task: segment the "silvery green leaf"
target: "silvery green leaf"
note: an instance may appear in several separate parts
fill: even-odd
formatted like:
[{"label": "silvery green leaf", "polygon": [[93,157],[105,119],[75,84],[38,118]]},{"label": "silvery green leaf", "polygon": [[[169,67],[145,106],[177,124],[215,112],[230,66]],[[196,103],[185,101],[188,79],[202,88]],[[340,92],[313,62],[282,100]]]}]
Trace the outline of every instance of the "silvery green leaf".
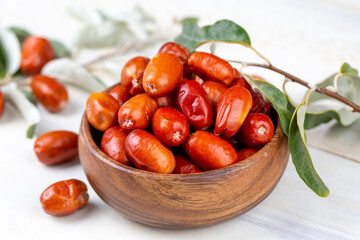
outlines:
[{"label": "silvery green leaf", "polygon": [[69,9],[70,14],[75,18],[80,21],[84,23],[89,25],[93,25],[100,24],[103,20],[103,18],[99,11],[97,9],[85,8],[75,8],[73,7]]},{"label": "silvery green leaf", "polygon": [[141,18],[141,23],[142,27],[148,31],[149,32],[154,32],[158,31],[159,26],[158,25],[154,17],[147,12],[142,8],[140,6],[136,6],[138,7],[135,7],[134,11],[140,14]]},{"label": "silvery green leaf", "polygon": [[0,47],[0,83],[2,78],[3,79],[4,78],[6,74],[6,70],[5,59],[3,57],[2,50]]},{"label": "silvery green leaf", "polygon": [[321,124],[326,123],[334,119],[338,121],[342,126],[349,126],[356,122],[356,121],[360,119],[360,113],[357,113],[351,112],[344,107],[335,109],[332,108],[331,104],[316,105],[316,107],[314,104],[309,106],[308,111],[306,115],[305,125],[305,129],[310,129],[316,127]]},{"label": "silvery green leaf", "polygon": [[30,36],[30,33],[26,30],[22,28],[18,27],[10,27],[9,30],[13,32],[16,36],[21,44],[22,44],[27,37]]},{"label": "silvery green leaf", "polygon": [[55,57],[58,58],[62,58],[71,56],[67,48],[60,42],[55,40],[51,40],[50,43],[55,53]]},{"label": "silvery green leaf", "polygon": [[6,99],[8,100],[17,108],[28,124],[27,135],[28,138],[32,138],[34,135],[36,126],[40,121],[41,117],[38,109],[34,104],[30,102],[26,96],[19,90],[16,83],[12,82],[2,87],[2,90],[5,95]]},{"label": "silvery green leaf", "polygon": [[85,27],[79,32],[75,43],[78,48],[96,48],[113,47],[120,46],[128,42],[129,40],[134,39],[133,33],[129,30],[126,23],[107,21],[105,21],[100,24],[96,25],[89,25]]},{"label": "silvery green leaf", "polygon": [[56,78],[61,81],[67,83],[72,84],[88,91],[93,92],[99,92],[105,89],[106,86],[100,79],[93,75],[82,66],[79,64],[73,61],[68,58],[59,58],[61,59],[56,59],[48,63],[44,66],[42,70],[42,74],[43,74]]},{"label": "silvery green leaf", "polygon": [[[338,101],[320,93],[315,92],[310,95],[308,106],[308,111],[306,115],[305,128],[308,129],[315,127],[323,123],[328,122],[335,118],[340,124],[344,126],[348,126],[352,124],[356,121],[360,119],[360,114],[349,111],[345,106],[339,105]],[[342,74],[338,77],[337,84],[338,93],[343,96],[347,98],[357,104],[360,104],[360,76],[353,74],[354,72],[353,68],[349,67],[345,67],[344,71],[350,71],[351,73]],[[334,86],[334,80],[337,75],[338,74],[334,74],[322,82],[317,85],[320,87],[325,88],[328,86]],[[325,100],[326,102],[322,104]]]},{"label": "silvery green leaf", "polygon": [[[355,102],[356,103],[360,104],[360,77],[356,75],[350,74],[342,74],[338,77],[337,84],[337,89],[339,94]],[[309,99],[309,103],[310,103],[321,100],[330,100],[333,99],[325,95],[315,92],[313,93]],[[316,85],[319,87],[325,88],[329,86],[334,86],[334,81],[337,74],[333,74],[333,75]]]},{"label": "silvery green leaf", "polygon": [[108,9],[100,10],[105,19],[109,20],[114,22],[127,24],[129,30],[139,39],[143,41],[147,39],[149,35],[157,30],[157,26],[155,20],[149,15],[144,11],[138,7],[131,11],[124,11],[116,9]]},{"label": "silvery green leaf", "polygon": [[18,87],[18,88],[25,96],[32,104],[36,105],[37,103],[36,104],[36,99],[33,92],[32,92],[30,87],[28,86],[24,87]]},{"label": "silvery green leaf", "polygon": [[177,22],[180,24],[183,24],[187,22],[193,23],[194,24],[198,24],[199,20],[199,18],[197,17],[186,17],[181,19]]},{"label": "silvery green leaf", "polygon": [[357,75],[359,74],[358,70],[354,68],[349,64],[345,62],[345,64],[344,62],[340,69],[340,72],[344,74],[353,74]]},{"label": "silvery green leaf", "polygon": [[7,29],[0,29],[0,49],[1,47],[0,53],[5,65],[6,73],[5,75],[12,75],[17,72],[20,66],[21,54],[21,47],[19,41],[16,36],[13,32]]},{"label": "silvery green leaf", "polygon": [[304,127],[304,123],[307,109],[307,105],[304,101],[303,103],[299,104],[295,110],[291,119],[289,127],[288,143],[293,163],[300,177],[306,184],[310,188],[317,194],[322,197],[327,197],[330,192],[329,190],[315,170],[307,145],[306,136]]}]

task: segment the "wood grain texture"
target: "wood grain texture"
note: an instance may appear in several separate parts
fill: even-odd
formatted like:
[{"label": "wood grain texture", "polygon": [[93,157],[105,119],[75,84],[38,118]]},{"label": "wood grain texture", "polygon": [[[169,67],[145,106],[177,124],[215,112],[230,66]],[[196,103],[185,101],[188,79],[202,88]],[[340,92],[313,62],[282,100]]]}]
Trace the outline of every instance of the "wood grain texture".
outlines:
[{"label": "wood grain texture", "polygon": [[244,213],[257,205],[272,191],[280,179],[287,165],[289,154],[286,137],[278,124],[273,139],[258,152],[246,160],[224,168],[203,173],[184,175],[170,174],[170,175],[147,172],[123,165],[110,158],[98,148],[95,142],[100,140],[98,136],[93,136],[86,115],[84,115],[81,124],[79,136],[79,151],[81,164],[91,185],[100,197],[110,206],[125,216],[135,221],[152,226],[167,228],[184,228],[205,226],[226,220]]}]

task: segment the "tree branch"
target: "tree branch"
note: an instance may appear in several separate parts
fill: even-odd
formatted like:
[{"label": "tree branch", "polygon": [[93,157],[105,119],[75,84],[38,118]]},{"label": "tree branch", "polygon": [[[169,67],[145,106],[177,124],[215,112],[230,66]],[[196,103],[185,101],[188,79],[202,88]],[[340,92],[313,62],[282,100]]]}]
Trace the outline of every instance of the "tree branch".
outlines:
[{"label": "tree branch", "polygon": [[[310,89],[312,89],[314,86],[303,80],[291,74],[273,66],[274,65],[268,65],[256,63],[246,62],[243,61],[229,60],[229,62],[237,63],[241,64],[245,67],[248,66],[259,67],[271,70],[280,74],[281,74],[287,78],[294,82],[296,82]],[[340,95],[336,92],[330,91],[324,88],[319,87],[315,86],[315,91],[324,95],[328,96],[337,100],[349,106],[351,111],[360,113],[360,106],[356,104],[348,99]]]},{"label": "tree branch", "polygon": [[123,46],[115,50],[105,54],[87,63],[83,64],[83,66],[87,68],[88,67],[109,59],[126,53],[133,49],[142,48],[155,43],[160,42],[168,38],[169,37],[166,33],[162,33],[156,34],[152,36],[148,37],[148,39],[144,41],[135,43],[136,42],[130,41],[128,42]]}]

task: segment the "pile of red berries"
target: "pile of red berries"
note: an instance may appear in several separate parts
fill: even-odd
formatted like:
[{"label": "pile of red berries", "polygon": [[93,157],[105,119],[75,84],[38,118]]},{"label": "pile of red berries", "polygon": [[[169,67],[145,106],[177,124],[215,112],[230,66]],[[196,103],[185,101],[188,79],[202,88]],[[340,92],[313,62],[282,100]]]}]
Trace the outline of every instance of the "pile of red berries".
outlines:
[{"label": "pile of red berries", "polygon": [[170,41],[161,47],[158,54],[151,59],[140,56],[133,58],[126,63],[122,70],[121,77],[121,85],[115,87],[108,93],[93,93],[88,99],[86,105],[86,112],[88,120],[93,127],[103,133],[101,141],[101,149],[109,156],[120,163],[134,166],[139,169],[160,173],[195,173],[225,167],[245,159],[255,153],[272,138],[274,131],[274,125],[270,117],[273,108],[265,100],[261,94],[255,92],[238,71],[226,61],[212,54],[201,52],[190,53],[185,47]]}]

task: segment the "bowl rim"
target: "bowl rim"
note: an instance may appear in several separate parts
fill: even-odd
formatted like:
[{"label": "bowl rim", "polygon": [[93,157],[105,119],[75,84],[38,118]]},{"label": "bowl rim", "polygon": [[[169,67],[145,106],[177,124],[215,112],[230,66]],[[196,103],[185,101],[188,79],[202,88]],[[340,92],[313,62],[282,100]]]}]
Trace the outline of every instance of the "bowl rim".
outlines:
[{"label": "bowl rim", "polygon": [[[80,126],[80,134],[83,133],[86,144],[86,146],[90,151],[98,159],[110,166],[117,169],[117,170],[133,174],[138,176],[155,178],[160,179],[168,179],[169,181],[181,179],[190,181],[196,179],[196,180],[217,177],[222,176],[229,172],[235,172],[252,165],[263,158],[257,156],[262,153],[268,153],[272,149],[276,149],[280,143],[277,139],[282,139],[285,135],[281,128],[280,120],[277,115],[277,123],[275,131],[270,141],[266,144],[258,151],[253,155],[244,160],[228,166],[223,168],[201,172],[202,173],[182,174],[168,174],[158,173],[141,170],[131,166],[128,166],[119,162],[118,162],[107,155],[98,147],[94,140],[90,130],[90,126],[89,122],[87,118],[86,111],[84,111]],[[103,91],[108,92],[113,88],[121,84],[116,84]]]}]

